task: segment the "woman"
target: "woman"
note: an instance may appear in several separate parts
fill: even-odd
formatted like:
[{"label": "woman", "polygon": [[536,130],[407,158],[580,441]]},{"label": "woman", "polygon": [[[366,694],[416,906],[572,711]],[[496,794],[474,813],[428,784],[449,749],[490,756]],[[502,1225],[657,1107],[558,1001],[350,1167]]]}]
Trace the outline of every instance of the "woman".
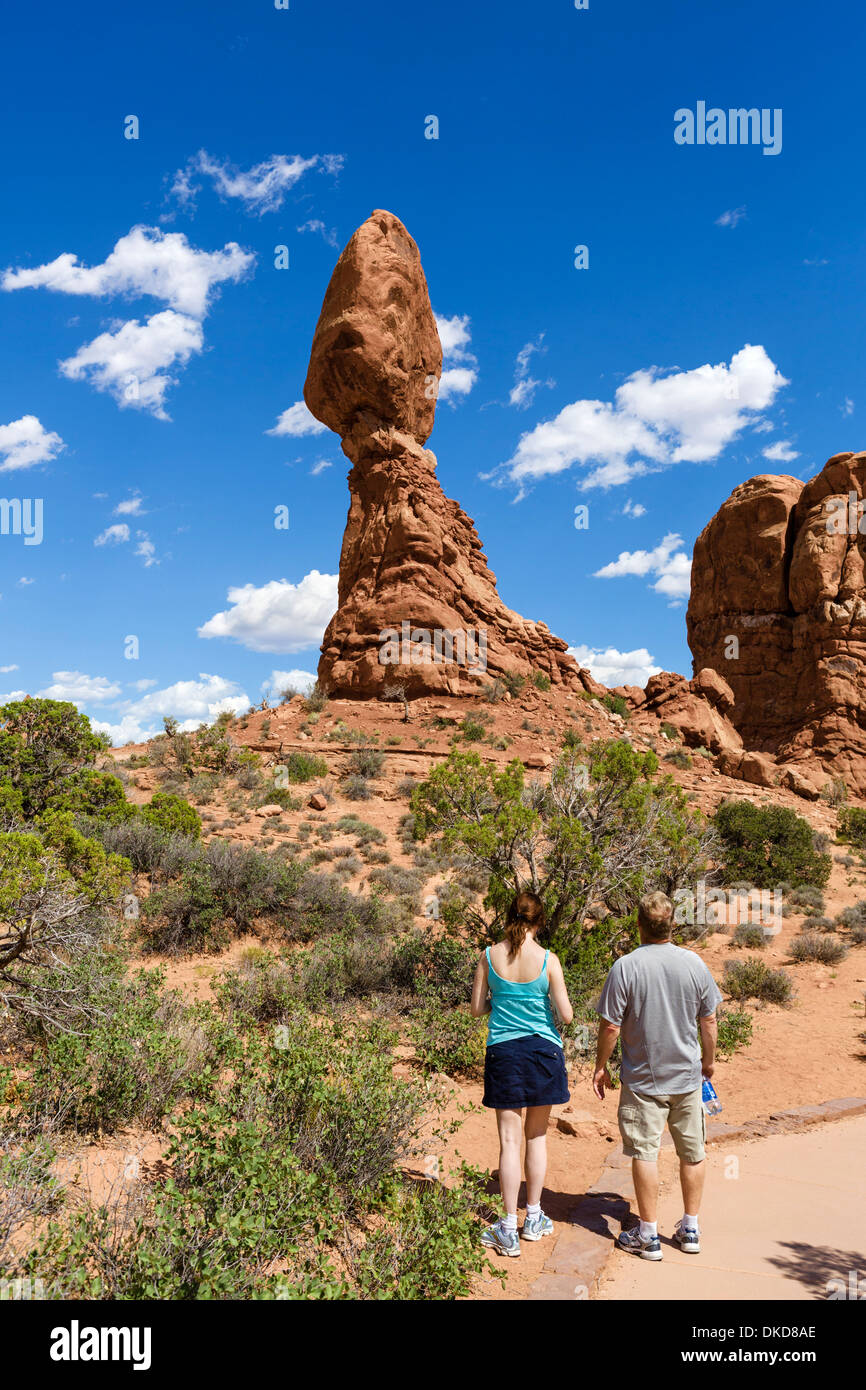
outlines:
[{"label": "woman", "polygon": [[545,925],[544,908],[539,896],[524,890],[515,897],[506,917],[505,939],[484,951],[475,973],[471,1009],[475,1018],[490,1012],[486,1057],[483,1105],[496,1110],[500,1144],[499,1179],[506,1215],[482,1233],[481,1242],[512,1258],[521,1254],[517,1230],[517,1206],[521,1175],[521,1129],[525,1135],[526,1218],[521,1232],[525,1240],[537,1240],[553,1232],[553,1222],[541,1211],[541,1198],[546,1169],[546,1134],[551,1106],[569,1100],[562,1044],[553,1016],[551,999],[562,1022],[568,1025],[573,1017],[560,962],[554,954],[539,945],[536,938]]}]

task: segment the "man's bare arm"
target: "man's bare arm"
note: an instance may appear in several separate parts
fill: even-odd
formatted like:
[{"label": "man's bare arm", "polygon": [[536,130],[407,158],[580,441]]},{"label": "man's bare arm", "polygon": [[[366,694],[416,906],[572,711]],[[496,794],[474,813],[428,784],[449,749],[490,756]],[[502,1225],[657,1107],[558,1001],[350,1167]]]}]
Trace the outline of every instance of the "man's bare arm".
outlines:
[{"label": "man's bare arm", "polygon": [[615,1046],[620,1033],[620,1027],[602,1018],[599,1024],[595,1069],[593,1079],[593,1091],[599,1099],[604,1100],[605,1087],[612,1088],[612,1080],[607,1068],[607,1064]]},{"label": "man's bare arm", "polygon": [[699,1024],[702,1048],[702,1074],[709,1079],[713,1076],[718,1033],[718,1027],[716,1013],[699,1019]]}]

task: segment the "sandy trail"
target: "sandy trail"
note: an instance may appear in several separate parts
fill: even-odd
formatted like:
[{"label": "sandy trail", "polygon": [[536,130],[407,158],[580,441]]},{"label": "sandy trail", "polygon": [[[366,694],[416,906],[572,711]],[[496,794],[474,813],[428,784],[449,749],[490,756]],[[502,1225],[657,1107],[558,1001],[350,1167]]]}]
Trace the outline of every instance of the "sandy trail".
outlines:
[{"label": "sandy trail", "polygon": [[662,1154],[663,1184],[658,1215],[664,1260],[655,1264],[615,1250],[599,1286],[599,1300],[824,1300],[832,1296],[849,1298],[851,1288],[866,1296],[866,1208],[863,1204],[860,1177],[866,1138],[866,1116],[811,1129],[708,1150],[709,1164],[702,1222],[702,1253],[686,1256],[669,1239],[683,1211],[674,1155]]}]

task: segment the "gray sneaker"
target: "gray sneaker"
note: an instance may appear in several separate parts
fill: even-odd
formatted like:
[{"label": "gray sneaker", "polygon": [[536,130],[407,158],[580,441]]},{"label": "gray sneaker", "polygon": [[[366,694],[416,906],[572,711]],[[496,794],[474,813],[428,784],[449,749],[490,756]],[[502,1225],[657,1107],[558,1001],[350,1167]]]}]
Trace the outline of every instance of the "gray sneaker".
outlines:
[{"label": "gray sneaker", "polygon": [[536,1217],[526,1217],[522,1230],[522,1239],[530,1241],[536,1241],[554,1233],[554,1224],[550,1218],[542,1212]]},{"label": "gray sneaker", "polygon": [[501,1219],[496,1221],[493,1225],[482,1232],[481,1239],[482,1244],[493,1249],[506,1256],[518,1258],[521,1254],[520,1245],[517,1231],[506,1230]]},{"label": "gray sneaker", "polygon": [[699,1230],[684,1227],[682,1220],[677,1225],[673,1233],[672,1239],[684,1253],[701,1253]]},{"label": "gray sneaker", "polygon": [[647,1241],[642,1240],[638,1225],[632,1229],[621,1232],[616,1241],[618,1248],[627,1252],[635,1254],[644,1259],[655,1261],[661,1261],[663,1256],[658,1235]]}]

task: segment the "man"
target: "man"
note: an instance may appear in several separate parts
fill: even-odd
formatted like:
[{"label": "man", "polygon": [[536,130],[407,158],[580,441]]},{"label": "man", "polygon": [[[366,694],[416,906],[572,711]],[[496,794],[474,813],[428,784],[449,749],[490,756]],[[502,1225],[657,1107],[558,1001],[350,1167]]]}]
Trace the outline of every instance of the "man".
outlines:
[{"label": "man", "polygon": [[633,1230],[619,1234],[618,1247],[648,1260],[662,1260],[657,1227],[658,1181],[657,1157],[664,1126],[668,1124],[680,1162],[684,1212],[672,1239],[686,1253],[700,1253],[699,1214],[705,1174],[705,1115],[702,1103],[702,1077],[713,1076],[717,1035],[716,1010],[722,996],[705,963],[696,953],[672,944],[673,906],[665,895],[657,891],[642,898],[637,912],[641,946],[615,962],[607,977],[597,1009],[600,1019],[593,1090],[601,1100],[612,1083],[606,1066],[619,1036],[622,1042],[621,1087],[618,1118],[624,1154],[630,1157],[641,1224]]}]

